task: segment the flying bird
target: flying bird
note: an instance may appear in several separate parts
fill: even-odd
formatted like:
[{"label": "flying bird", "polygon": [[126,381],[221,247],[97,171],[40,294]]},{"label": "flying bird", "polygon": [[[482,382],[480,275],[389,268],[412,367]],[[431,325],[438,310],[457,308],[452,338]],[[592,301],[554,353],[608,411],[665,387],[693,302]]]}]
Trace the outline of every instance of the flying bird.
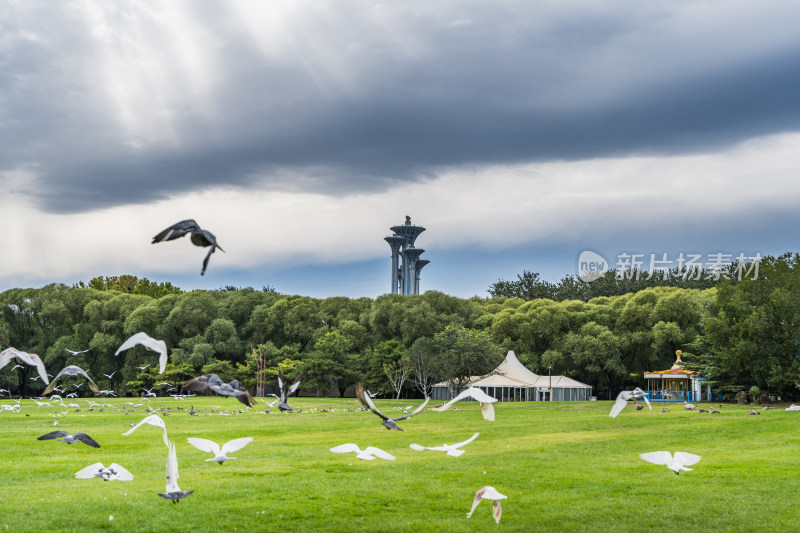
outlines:
[{"label": "flying bird", "polygon": [[[140,344],[151,350],[160,353],[159,361],[160,369],[158,374],[164,373],[168,357],[166,343],[162,340],[155,339],[143,332],[138,332],[129,338],[119,347],[115,353],[116,356],[121,352],[131,348],[138,344]],[[143,370],[143,369],[147,367],[138,367]]]},{"label": "flying bird", "polygon": [[493,500],[493,513],[496,523],[499,523],[502,514],[501,503],[501,499],[507,499],[507,496],[501,494],[493,487],[489,486],[485,486],[478,490],[474,498],[472,507],[469,513],[467,513],[467,518],[470,518],[475,509],[482,499]]},{"label": "flying bird", "polygon": [[[95,394],[99,393],[99,389],[84,370],[75,365],[69,365],[63,369],[54,377],[53,382],[49,384],[47,388],[41,394],[46,395],[53,391],[55,387],[55,383],[61,375],[76,376],[82,376],[86,378],[91,389]],[[75,388],[79,388],[80,384]]]},{"label": "flying bird", "polygon": [[459,449],[475,440],[480,434],[476,432],[468,439],[462,442],[450,445],[444,443],[442,446],[430,447],[421,446],[421,445],[413,443],[408,446],[417,451],[422,451],[426,450],[435,451],[445,451],[448,456],[457,457],[465,453],[465,450]]},{"label": "flying bird", "polygon": [[227,457],[227,453],[232,453],[241,449],[254,440],[253,437],[245,437],[228,441],[220,447],[216,442],[201,438],[187,438],[189,443],[201,451],[214,454],[214,458],[206,459],[206,462],[217,462],[221,465],[225,461],[237,459],[233,457]]},{"label": "flying bird", "polygon": [[377,457],[391,461],[396,460],[394,456],[377,447],[369,446],[362,450],[356,444],[348,443],[330,448],[330,451],[334,453],[350,453],[355,452],[357,458],[364,460],[373,460]]},{"label": "flying bird", "polygon": [[479,402],[484,419],[491,421],[495,421],[495,415],[492,403],[496,402],[497,399],[487,394],[477,387],[470,387],[457,395],[451,400],[443,405],[433,408],[434,411],[443,411],[449,409],[455,402],[469,398],[471,398]]},{"label": "flying bird", "polygon": [[288,397],[296,391],[299,386],[302,375],[302,373],[298,374],[287,390],[283,380],[282,372],[279,370],[277,379],[280,395],[280,403],[278,404],[280,411],[293,411],[292,407],[288,405],[287,401]]},{"label": "flying bird", "polygon": [[14,357],[20,362],[32,366],[36,366],[39,375],[45,384],[49,384],[48,376],[44,364],[38,355],[18,350],[14,347],[10,347],[0,352],[0,369],[7,365]]},{"label": "flying bird", "polygon": [[271,402],[268,402],[262,398],[262,401],[267,404],[270,408],[274,407],[275,404],[280,401],[280,397],[274,394],[271,393],[266,395],[271,396],[275,398],[277,398]]},{"label": "flying bird", "polygon": [[178,477],[178,466],[176,450],[174,443],[170,442],[168,458],[166,465],[166,478],[165,493],[159,493],[160,497],[170,500],[176,505],[180,499],[187,497],[192,494],[195,490],[187,491],[181,491],[177,483]]},{"label": "flying bird", "polygon": [[218,248],[224,252],[224,251],[218,244],[215,237],[211,232],[201,229],[197,223],[192,219],[188,219],[177,223],[169,227],[153,237],[151,244],[160,242],[173,240],[181,237],[188,233],[191,233],[190,240],[194,245],[202,247],[211,247],[204,260],[201,275],[204,275],[210,256]]},{"label": "flying bird", "polygon": [[182,388],[186,389],[193,392],[202,392],[208,389],[219,395],[228,396],[235,396],[237,400],[249,407],[255,406],[255,401],[236,379],[224,384],[217,374],[209,374],[188,380],[183,383]]},{"label": "flying bird", "polygon": [[58,430],[38,437],[37,440],[48,440],[57,439],[68,444],[73,444],[78,441],[95,448],[100,448],[99,444],[87,434],[80,432],[74,434],[70,434],[66,431],[62,430]]},{"label": "flying bird", "polygon": [[113,462],[109,467],[105,467],[102,463],[98,462],[84,468],[75,473],[75,477],[79,479],[90,479],[95,477],[107,481],[119,480],[122,481],[132,481],[134,476],[125,468]]},{"label": "flying bird", "polygon": [[65,348],[66,351],[73,355],[77,355],[79,354],[88,352],[89,350],[76,351]]},{"label": "flying bird", "polygon": [[608,417],[615,418],[623,409],[627,404],[629,400],[634,399],[638,402],[638,400],[643,399],[650,409],[653,410],[645,392],[641,388],[637,387],[631,391],[621,391],[618,395]]},{"label": "flying bird", "polygon": [[382,425],[389,430],[395,429],[393,430],[404,431],[396,425],[396,421],[398,421],[412,417],[421,412],[426,406],[430,398],[426,398],[425,400],[417,409],[410,413],[396,418],[390,418],[382,413],[377,409],[369,396],[366,395],[364,389],[363,384],[359,383],[356,386],[356,395],[363,406],[377,415],[383,420]]},{"label": "flying bird", "polygon": [[664,465],[673,470],[677,476],[681,470],[686,471],[693,470],[685,467],[693,465],[699,462],[701,457],[697,455],[685,452],[675,452],[674,456],[667,451],[658,451],[640,454],[640,457],[646,461],[658,465]]},{"label": "flying bird", "polygon": [[112,379],[114,374],[117,372],[115,371],[110,374],[101,374],[104,376],[108,378],[108,379]]},{"label": "flying bird", "polygon": [[122,434],[125,436],[129,435],[142,425],[147,424],[162,428],[164,444],[169,448],[169,441],[167,435],[166,427],[163,419],[157,414],[151,414],[142,420],[126,432]]}]

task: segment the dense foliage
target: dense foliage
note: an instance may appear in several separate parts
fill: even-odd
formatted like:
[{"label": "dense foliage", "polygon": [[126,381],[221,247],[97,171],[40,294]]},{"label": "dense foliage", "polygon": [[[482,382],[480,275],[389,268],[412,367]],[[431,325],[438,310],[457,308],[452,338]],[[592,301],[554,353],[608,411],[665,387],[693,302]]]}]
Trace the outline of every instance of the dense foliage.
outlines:
[{"label": "dense foliage", "polygon": [[748,277],[736,284],[725,282],[718,286],[716,303],[703,323],[704,334],[689,345],[688,366],[703,372],[717,389],[731,393],[747,391],[754,399],[759,392],[766,392],[786,398],[796,398],[800,384],[800,255],[786,254],[777,258],[768,257],[762,260],[757,278]]},{"label": "dense foliage", "polygon": [[527,271],[517,276],[517,280],[499,280],[490,286],[489,292],[491,296],[517,297],[525,300],[542,299],[550,299],[555,301],[578,300],[586,302],[594,298],[616,296],[635,292],[653,287],[674,287],[692,289],[705,289],[714,287],[722,279],[734,280],[738,277],[734,272],[735,267],[730,266],[723,270],[713,271],[699,269],[695,271],[681,272],[675,269],[666,273],[641,271],[626,272],[622,277],[614,271],[608,271],[598,279],[587,283],[576,277],[569,274],[555,284],[541,279],[539,273]]},{"label": "dense foliage", "polygon": [[[214,371],[227,380],[236,378],[249,387],[256,385],[256,354],[263,358],[268,385],[280,370],[290,378],[302,371],[305,394],[342,396],[360,380],[373,392],[395,397],[429,395],[432,384],[444,381],[457,388],[470,376],[489,373],[510,349],[535,373],[565,375],[591,385],[598,396],[614,395],[620,389],[642,385],[642,372],[669,368],[677,348],[685,351],[687,363],[707,374],[716,389],[732,393],[753,388],[793,399],[800,372],[800,267],[796,256],[763,259],[758,277],[718,283],[718,287],[703,289],[658,286],[620,295],[558,301],[500,297],[460,299],[434,291],[410,296],[387,294],[374,299],[337,297],[318,299],[249,288],[183,292],[168,284],[158,284],[128,276],[97,279],[71,287],[53,284],[37,289],[13,289],[0,293],[0,349],[9,346],[41,355],[51,374],[72,363],[86,369],[102,388],[138,395],[144,387],[163,391],[189,377]],[[117,355],[113,354],[126,338],[140,330],[165,341],[171,353],[167,373],[156,375],[156,355],[140,346]],[[45,388],[31,367],[0,369],[0,386],[26,396]],[[89,351],[73,357],[66,349]]]}]

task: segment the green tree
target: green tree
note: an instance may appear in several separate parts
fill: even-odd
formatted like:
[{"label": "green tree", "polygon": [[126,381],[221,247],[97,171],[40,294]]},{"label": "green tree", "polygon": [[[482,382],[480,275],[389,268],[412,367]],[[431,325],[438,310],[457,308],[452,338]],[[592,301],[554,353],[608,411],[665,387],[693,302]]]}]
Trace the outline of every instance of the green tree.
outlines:
[{"label": "green tree", "polygon": [[709,316],[703,322],[703,334],[692,343],[686,353],[686,367],[701,371],[707,376],[712,387],[730,393],[749,390],[753,387],[788,398],[798,398],[796,383],[800,380],[800,259],[798,254],[786,254],[777,258],[766,257],[760,262],[758,276],[744,276],[740,282],[724,281],[717,287],[717,298]]},{"label": "green tree", "polygon": [[472,377],[486,375],[499,365],[503,358],[501,349],[494,344],[485,332],[457,326],[449,326],[434,336],[433,341],[437,349],[439,359],[438,364],[443,380],[447,382],[452,396],[465,387]]}]

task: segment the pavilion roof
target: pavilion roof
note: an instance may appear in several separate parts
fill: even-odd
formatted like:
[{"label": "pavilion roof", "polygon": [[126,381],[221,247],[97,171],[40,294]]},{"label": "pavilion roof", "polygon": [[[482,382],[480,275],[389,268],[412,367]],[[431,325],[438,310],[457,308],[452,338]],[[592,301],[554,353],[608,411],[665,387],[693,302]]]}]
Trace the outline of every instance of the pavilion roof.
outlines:
[{"label": "pavilion roof", "polygon": [[683,363],[681,359],[682,350],[676,350],[676,361],[670,369],[659,371],[645,371],[645,378],[652,378],[657,376],[662,377],[672,375],[688,375],[697,374],[698,371],[688,370],[683,367]]}]

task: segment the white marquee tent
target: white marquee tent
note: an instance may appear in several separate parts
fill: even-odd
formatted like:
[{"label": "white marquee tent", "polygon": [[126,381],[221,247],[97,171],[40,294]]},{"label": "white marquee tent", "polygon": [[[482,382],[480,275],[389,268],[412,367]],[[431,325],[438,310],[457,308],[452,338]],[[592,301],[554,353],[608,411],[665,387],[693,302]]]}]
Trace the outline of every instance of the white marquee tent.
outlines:
[{"label": "white marquee tent", "polygon": [[[564,376],[537,375],[525,367],[516,357],[513,351],[509,351],[505,359],[493,372],[486,376],[472,378],[467,385],[476,387],[501,401],[545,401],[549,400],[558,401],[587,401],[591,399],[592,393],[592,387],[585,384]],[[432,398],[438,400],[447,400],[451,398],[447,383],[442,382],[435,385],[432,392]]]}]

